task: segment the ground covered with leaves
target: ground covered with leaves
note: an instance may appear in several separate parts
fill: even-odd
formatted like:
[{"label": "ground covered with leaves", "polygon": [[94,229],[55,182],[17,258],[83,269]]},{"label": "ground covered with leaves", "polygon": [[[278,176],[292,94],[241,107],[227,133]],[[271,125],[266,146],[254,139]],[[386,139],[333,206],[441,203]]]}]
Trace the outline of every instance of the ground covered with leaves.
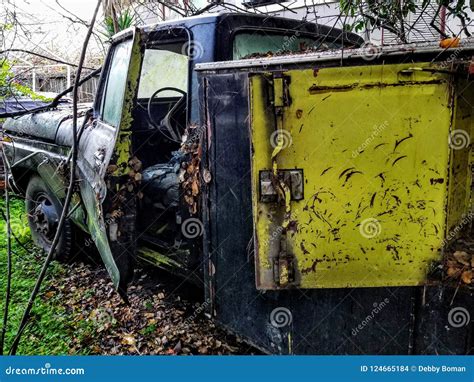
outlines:
[{"label": "ground covered with leaves", "polygon": [[[254,354],[256,350],[239,339],[219,328],[204,316],[206,304],[199,289],[159,270],[139,268],[129,289],[129,305],[125,304],[115,292],[106,272],[97,259],[89,258],[85,261],[77,259],[71,265],[53,262],[33,309],[32,317],[18,349],[18,354],[191,354]],[[15,199],[12,203],[12,227],[19,241],[12,240],[13,258],[12,299],[10,307],[10,318],[7,330],[6,350],[10,346],[42,263],[43,255],[31,244],[23,210],[23,202]],[[0,275],[0,309],[3,314],[6,277],[5,223],[0,219]],[[4,210],[3,200],[0,207]]]}]

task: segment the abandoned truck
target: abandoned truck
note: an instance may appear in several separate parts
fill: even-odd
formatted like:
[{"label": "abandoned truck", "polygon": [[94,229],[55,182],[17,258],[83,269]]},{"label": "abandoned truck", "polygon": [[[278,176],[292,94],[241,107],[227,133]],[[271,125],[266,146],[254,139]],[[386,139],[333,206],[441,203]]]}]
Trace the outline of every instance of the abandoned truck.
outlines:
[{"label": "abandoned truck", "polygon": [[[214,14],[124,31],[114,38],[103,68],[94,107],[81,109],[76,190],[56,255],[63,258],[71,254],[77,232],[90,234],[118,291],[124,296],[136,261],[140,258],[179,273],[203,286],[205,307],[213,319],[266,352],[288,354],[464,354],[473,352],[472,260],[470,247],[472,168],[471,142],[473,123],[474,87],[472,82],[474,45],[469,40],[456,49],[441,49],[436,45],[400,46],[380,49],[365,45],[359,36],[323,26],[288,19],[242,14]],[[4,144],[13,189],[26,196],[26,207],[33,239],[45,251],[50,247],[68,184],[68,157],[72,141],[70,109],[61,107],[6,121]]]}]

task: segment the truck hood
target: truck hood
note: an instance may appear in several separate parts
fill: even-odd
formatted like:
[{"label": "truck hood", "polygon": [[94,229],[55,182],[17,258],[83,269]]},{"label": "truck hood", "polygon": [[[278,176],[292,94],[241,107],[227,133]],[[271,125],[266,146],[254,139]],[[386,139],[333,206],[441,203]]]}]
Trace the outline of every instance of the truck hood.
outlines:
[{"label": "truck hood", "polygon": [[[13,135],[23,135],[58,144],[68,146],[72,144],[72,105],[62,105],[53,110],[29,114],[16,118],[10,118],[6,120],[3,126],[4,131]],[[79,118],[78,125],[80,125],[86,112],[93,105],[89,104],[78,104],[78,114]]]}]

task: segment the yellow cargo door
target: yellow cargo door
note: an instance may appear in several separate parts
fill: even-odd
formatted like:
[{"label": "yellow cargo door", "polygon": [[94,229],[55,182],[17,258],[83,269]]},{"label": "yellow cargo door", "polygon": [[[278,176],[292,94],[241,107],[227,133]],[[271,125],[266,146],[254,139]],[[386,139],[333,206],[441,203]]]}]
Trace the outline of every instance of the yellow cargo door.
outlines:
[{"label": "yellow cargo door", "polygon": [[262,73],[251,75],[250,82],[252,154],[252,182],[257,278],[257,288],[272,289],[291,287],[308,288],[327,288],[419,285],[425,282],[433,262],[440,259],[443,241],[445,237],[448,173],[450,158],[449,136],[452,122],[453,104],[448,75],[431,70],[428,64],[395,64],[397,65],[292,70],[275,74]]}]

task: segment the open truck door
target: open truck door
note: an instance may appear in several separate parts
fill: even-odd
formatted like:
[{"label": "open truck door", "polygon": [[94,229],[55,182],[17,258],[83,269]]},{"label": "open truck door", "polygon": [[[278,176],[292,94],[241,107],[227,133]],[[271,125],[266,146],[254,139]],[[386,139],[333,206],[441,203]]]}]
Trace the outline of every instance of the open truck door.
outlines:
[{"label": "open truck door", "polygon": [[115,287],[124,298],[126,294],[126,286],[132,274],[136,249],[135,238],[136,204],[134,191],[138,180],[131,159],[131,128],[133,103],[136,96],[142,55],[138,29],[124,31],[114,39],[104,66],[94,107],[94,120],[83,130],[79,143],[78,166],[81,196],[87,212],[87,226]]}]

